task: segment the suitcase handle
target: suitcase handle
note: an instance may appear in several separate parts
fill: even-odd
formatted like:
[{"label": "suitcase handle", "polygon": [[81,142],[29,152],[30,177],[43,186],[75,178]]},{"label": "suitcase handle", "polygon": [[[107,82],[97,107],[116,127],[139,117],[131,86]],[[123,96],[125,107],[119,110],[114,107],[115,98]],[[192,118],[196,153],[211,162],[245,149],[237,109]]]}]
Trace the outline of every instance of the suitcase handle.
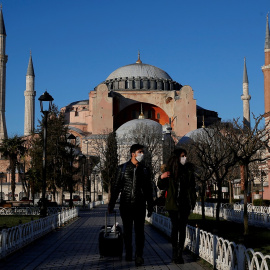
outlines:
[{"label": "suitcase handle", "polygon": [[[107,234],[107,222],[108,216],[107,215],[107,211],[105,211],[105,234]],[[114,225],[116,225],[116,211],[113,211],[115,215],[115,220]],[[115,235],[116,233],[116,228],[115,230]]]}]

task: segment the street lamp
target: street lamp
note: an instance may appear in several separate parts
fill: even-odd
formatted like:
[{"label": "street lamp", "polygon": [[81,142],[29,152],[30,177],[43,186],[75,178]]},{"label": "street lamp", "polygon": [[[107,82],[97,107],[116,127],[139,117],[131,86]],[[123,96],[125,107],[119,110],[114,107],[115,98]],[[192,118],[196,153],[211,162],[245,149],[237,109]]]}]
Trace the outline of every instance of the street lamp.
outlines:
[{"label": "street lamp", "polygon": [[83,208],[85,208],[85,167],[86,159],[85,155],[83,155],[79,158],[81,158],[82,166],[82,180],[83,196]]},{"label": "street lamp", "polygon": [[89,201],[91,204],[91,172],[89,175],[89,171],[91,164],[91,162],[89,165],[89,159],[90,161],[88,153],[88,146],[89,142],[86,138],[86,140],[84,140],[84,142],[87,146],[86,157],[87,162],[86,163],[86,172],[87,184],[89,181]]},{"label": "street lamp", "polygon": [[39,98],[40,104],[40,109],[44,116],[43,118],[44,128],[43,148],[43,156],[42,175],[42,200],[40,212],[40,216],[42,217],[46,217],[47,213],[47,204],[45,200],[46,186],[46,160],[47,152],[46,154],[47,140],[47,117],[49,113],[51,110],[53,98],[52,97],[46,90]]},{"label": "street lamp", "polygon": [[[73,202],[72,198],[73,186],[72,171],[73,157],[73,152],[72,154],[73,150],[73,144],[75,145],[76,141],[76,137],[72,134],[70,134],[67,139],[70,143],[70,169],[69,186],[70,198],[69,203],[69,207],[73,207]],[[73,140],[73,143],[72,142]]]}]

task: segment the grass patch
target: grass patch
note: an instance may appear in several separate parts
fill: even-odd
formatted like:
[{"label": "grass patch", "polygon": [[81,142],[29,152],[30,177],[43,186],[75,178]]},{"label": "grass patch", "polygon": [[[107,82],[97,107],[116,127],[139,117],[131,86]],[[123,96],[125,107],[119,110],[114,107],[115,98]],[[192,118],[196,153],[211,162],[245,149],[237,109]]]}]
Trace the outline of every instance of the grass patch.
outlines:
[{"label": "grass patch", "polygon": [[197,225],[199,228],[237,244],[243,244],[247,248],[251,248],[255,251],[259,251],[266,255],[270,254],[270,230],[265,228],[249,226],[249,235],[243,235],[244,230],[244,226],[243,224],[222,220],[218,224],[214,218],[206,217],[205,221],[202,220],[201,215],[195,214],[191,214],[188,221],[188,224],[194,227]]},{"label": "grass patch", "polygon": [[18,215],[11,215],[13,216],[5,215],[1,215],[0,222],[0,228],[3,228],[5,226],[9,228],[11,227],[18,226],[20,223],[20,221],[22,225],[23,224],[30,222],[33,220],[39,219],[39,216],[29,215],[30,216]]}]

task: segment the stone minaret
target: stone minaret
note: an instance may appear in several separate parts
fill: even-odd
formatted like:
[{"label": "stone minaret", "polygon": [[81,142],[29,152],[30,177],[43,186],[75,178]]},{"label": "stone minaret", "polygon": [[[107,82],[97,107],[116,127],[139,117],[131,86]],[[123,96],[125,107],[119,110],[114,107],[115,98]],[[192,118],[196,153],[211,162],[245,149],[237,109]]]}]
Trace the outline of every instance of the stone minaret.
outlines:
[{"label": "stone minaret", "polygon": [[243,122],[245,126],[246,127],[250,128],[250,106],[249,101],[251,98],[251,96],[249,94],[249,85],[247,72],[246,63],[246,58],[244,58],[244,63],[243,80],[243,94],[241,97],[241,98],[243,101]]},{"label": "stone minaret", "polygon": [[265,44],[264,48],[265,56],[265,63],[263,67],[262,65],[262,69],[264,77],[264,93],[265,111],[265,120],[268,125],[269,119],[270,121],[269,115],[270,117],[270,38],[269,27],[268,16],[267,14],[266,31]]},{"label": "stone minaret", "polygon": [[26,77],[26,90],[24,91],[25,101],[25,112],[24,131],[24,135],[26,136],[30,135],[34,132],[35,126],[35,101],[36,91],[34,90],[35,86],[35,77],[31,52],[30,55],[27,72]]},{"label": "stone minaret", "polygon": [[6,43],[6,33],[3,16],[2,12],[2,8],[1,6],[0,15],[0,141],[5,138],[7,138],[6,120],[5,117],[5,107],[6,87],[6,65],[8,58],[6,54],[5,55]]}]

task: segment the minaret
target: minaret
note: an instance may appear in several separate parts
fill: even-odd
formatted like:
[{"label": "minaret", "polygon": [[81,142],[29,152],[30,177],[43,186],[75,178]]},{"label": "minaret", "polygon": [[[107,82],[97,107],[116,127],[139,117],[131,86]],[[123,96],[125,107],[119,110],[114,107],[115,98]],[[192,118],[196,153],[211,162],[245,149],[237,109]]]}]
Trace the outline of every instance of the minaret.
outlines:
[{"label": "minaret", "polygon": [[5,107],[6,87],[6,65],[8,58],[6,54],[5,55],[6,43],[6,32],[5,27],[2,10],[2,6],[1,5],[0,16],[0,141],[5,138],[7,138],[7,133],[5,115]]},{"label": "minaret", "polygon": [[247,72],[246,63],[246,58],[244,58],[244,63],[243,80],[243,94],[241,97],[241,98],[243,101],[243,122],[245,126],[246,127],[250,128],[250,106],[249,101],[251,98],[251,96],[249,94],[249,85]]},{"label": "minaret", "polygon": [[30,135],[34,132],[35,126],[35,101],[36,91],[34,90],[35,86],[35,77],[33,65],[31,52],[30,51],[30,56],[28,66],[26,77],[26,90],[24,91],[25,101],[25,112],[24,131],[24,135],[26,136]]},{"label": "minaret", "polygon": [[270,115],[270,38],[268,17],[270,17],[267,14],[266,31],[265,44],[264,48],[265,56],[265,63],[263,67],[262,65],[262,69],[264,77],[264,93],[265,111],[265,119],[266,123],[268,123],[270,119],[269,117]]}]

